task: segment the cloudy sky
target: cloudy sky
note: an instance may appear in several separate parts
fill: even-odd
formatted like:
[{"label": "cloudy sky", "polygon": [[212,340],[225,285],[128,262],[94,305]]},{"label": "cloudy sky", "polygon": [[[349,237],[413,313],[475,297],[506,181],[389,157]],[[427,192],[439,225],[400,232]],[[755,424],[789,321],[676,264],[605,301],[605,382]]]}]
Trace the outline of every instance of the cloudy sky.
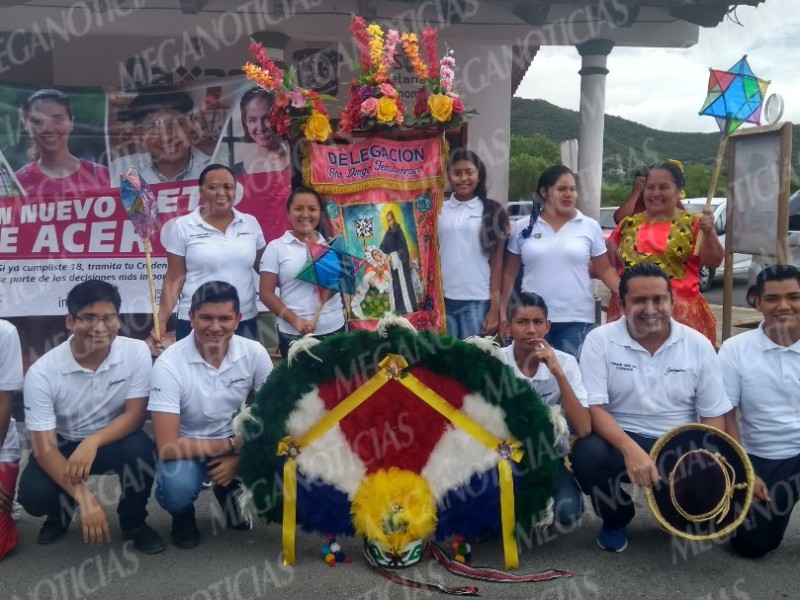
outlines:
[{"label": "cloudy sky", "polygon": [[[608,58],[609,72],[606,91],[606,113],[628,119],[658,129],[672,131],[718,131],[715,119],[697,115],[706,94],[709,68],[726,69],[732,66],[746,53],[755,76],[772,81],[767,94],[776,93],[783,97],[785,109],[782,120],[800,123],[800,13],[798,0],[768,0],[758,7],[739,7],[735,13],[741,26],[727,20],[714,29],[700,28],[699,44],[687,49],[650,49],[614,48]],[[580,77],[575,75],[580,68],[580,58],[574,47],[542,47],[517,92],[517,96],[525,98],[540,98],[562,107],[577,110],[579,105]],[[565,85],[552,85],[561,81]]]}]

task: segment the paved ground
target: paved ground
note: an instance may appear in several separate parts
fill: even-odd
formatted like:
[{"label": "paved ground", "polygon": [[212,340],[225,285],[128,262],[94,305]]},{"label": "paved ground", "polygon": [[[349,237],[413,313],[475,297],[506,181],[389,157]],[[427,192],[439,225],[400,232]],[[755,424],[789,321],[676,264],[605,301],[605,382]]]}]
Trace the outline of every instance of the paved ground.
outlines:
[{"label": "paved ground", "polygon": [[[203,539],[198,549],[185,551],[168,544],[167,552],[154,556],[141,556],[122,540],[114,517],[111,544],[98,549],[82,544],[77,519],[66,538],[49,547],[36,546],[35,540],[41,521],[24,514],[19,524],[21,541],[17,550],[0,563],[0,600],[80,600],[86,598],[107,600],[172,599],[201,600],[240,600],[258,598],[330,598],[371,600],[439,596],[435,594],[400,587],[371,572],[360,554],[356,540],[343,540],[344,549],[355,561],[331,569],[323,563],[319,551],[322,540],[317,535],[300,534],[297,547],[298,561],[294,568],[281,565],[279,526],[259,524],[249,533],[220,530],[220,514],[211,493],[204,491],[198,502],[198,517]],[[575,530],[546,535],[523,533],[520,572],[533,572],[552,567],[571,570],[575,577],[541,583],[519,584],[477,583],[483,597],[555,600],[612,599],[761,600],[800,597],[800,585],[797,579],[797,560],[800,555],[800,517],[794,516],[782,548],[757,562],[737,557],[725,543],[688,543],[675,540],[660,530],[639,493],[636,499],[639,511],[630,528],[630,548],[620,555],[600,551],[594,543],[599,521],[590,512]],[[467,586],[469,582],[451,575],[430,560],[404,574],[431,581]],[[502,567],[501,544],[492,540],[474,547],[474,563]],[[112,516],[117,492],[114,478],[95,478]],[[168,538],[169,517],[152,501],[151,525]],[[734,323],[754,317],[751,309],[736,309]]]}]

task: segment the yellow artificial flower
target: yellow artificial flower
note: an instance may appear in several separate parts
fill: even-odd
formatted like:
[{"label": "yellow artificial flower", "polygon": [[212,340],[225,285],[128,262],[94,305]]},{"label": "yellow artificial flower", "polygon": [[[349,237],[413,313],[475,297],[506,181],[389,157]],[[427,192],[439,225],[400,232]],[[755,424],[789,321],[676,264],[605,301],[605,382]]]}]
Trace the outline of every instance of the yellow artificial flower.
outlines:
[{"label": "yellow artificial flower", "polygon": [[433,94],[428,99],[428,103],[431,113],[432,118],[443,123],[448,121],[451,119],[453,111],[453,99],[450,97],[443,94]]},{"label": "yellow artificial flower", "polygon": [[312,110],[311,114],[303,126],[304,135],[309,141],[325,142],[332,133],[332,129],[328,117],[319,111]]},{"label": "yellow artificial flower", "polygon": [[372,23],[367,28],[367,32],[369,35],[369,44],[371,67],[380,69],[381,65],[381,59],[383,54],[384,42],[384,33],[382,29],[379,25]]},{"label": "yellow artificial flower", "polygon": [[253,80],[256,84],[265,89],[272,90],[274,84],[274,80],[268,71],[252,63],[247,62],[243,67],[247,79]]},{"label": "yellow artificial flower", "polygon": [[376,117],[379,122],[384,123],[392,123],[396,117],[398,108],[395,100],[384,96],[378,100],[378,111]]}]

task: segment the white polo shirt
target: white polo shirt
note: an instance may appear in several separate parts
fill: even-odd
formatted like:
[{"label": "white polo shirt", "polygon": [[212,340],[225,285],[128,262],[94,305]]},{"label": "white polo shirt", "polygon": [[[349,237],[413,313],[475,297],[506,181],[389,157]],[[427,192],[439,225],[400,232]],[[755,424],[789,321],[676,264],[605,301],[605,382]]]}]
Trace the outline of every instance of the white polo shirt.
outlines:
[{"label": "white polo shirt", "polygon": [[199,207],[192,212],[169,221],[162,230],[161,237],[162,244],[167,251],[184,258],[186,263],[186,277],[180,296],[178,307],[178,319],[188,319],[192,296],[199,286],[210,281],[222,281],[233,285],[238,291],[243,319],[251,319],[258,315],[256,300],[256,274],[253,268],[257,251],[265,247],[266,243],[261,227],[253,216],[233,209],[234,219],[224,233],[202,220]]},{"label": "white polo shirt", "polygon": [[732,407],[725,393],[718,359],[711,343],[698,332],[671,319],[671,334],[653,356],[629,335],[624,317],[616,321],[593,329],[586,337],[580,356],[580,365],[589,405],[607,405],[607,409],[623,430],[656,439],[673,427],[697,421],[698,417],[718,417],[730,411]]},{"label": "white polo shirt", "polygon": [[154,364],[148,409],[152,411],[176,414],[180,414],[180,437],[200,439],[220,439],[232,436],[232,418],[244,403],[251,390],[258,391],[266,380],[273,367],[267,351],[257,342],[235,335],[230,339],[228,351],[219,368],[215,368],[205,362],[196,347],[194,331],[189,336],[175,343],[162,353]]},{"label": "white polo shirt", "polygon": [[[21,345],[16,328],[8,321],[0,320],[0,391],[8,391],[13,392],[23,388],[23,375]],[[20,461],[20,445],[14,417],[11,417],[4,442],[0,448],[0,463],[14,463]]]},{"label": "white polo shirt", "polygon": [[[518,367],[514,354],[514,342],[501,350],[504,362],[512,368],[516,376],[528,382],[537,393],[543,403],[549,406],[561,405],[561,392],[557,381],[545,363],[540,361],[537,371],[532,378],[527,377]],[[564,372],[566,378],[576,397],[583,406],[588,406],[588,395],[583,384],[580,368],[575,358],[570,354],[554,349],[555,355]]]},{"label": "white polo shirt", "polygon": [[482,253],[480,239],[484,207],[482,201],[477,197],[462,203],[453,195],[444,202],[437,221],[437,228],[443,293],[445,298],[456,300],[490,300],[490,268],[488,256]]},{"label": "white polo shirt", "polygon": [[79,441],[104,428],[114,419],[124,412],[126,400],[147,397],[150,389],[151,355],[145,342],[121,336],[116,337],[106,358],[95,372],[83,367],[75,360],[70,346],[73,335],[68,340],[43,355],[28,370],[24,384],[25,423],[30,431],[47,431],[55,429],[58,435],[68,440]]},{"label": "white polo shirt", "polygon": [[549,318],[554,322],[572,322],[595,323],[595,302],[588,270],[591,258],[603,255],[607,251],[601,228],[595,220],[576,210],[576,216],[555,232],[541,216],[536,221],[528,238],[522,238],[521,233],[529,224],[529,219],[518,220],[513,226],[507,248],[509,252],[520,255],[523,267],[522,291],[536,293],[543,297],[548,307]]},{"label": "white polo shirt", "polygon": [[725,341],[719,354],[725,388],[731,404],[739,409],[740,418],[739,425],[742,442],[747,452],[759,457],[778,460],[794,457],[800,454],[800,340],[789,347],[783,347],[770,340],[764,332],[762,323],[759,328],[739,334]]},{"label": "white polo shirt", "polygon": [[[262,256],[260,271],[278,275],[279,297],[286,306],[299,317],[308,320],[313,319],[319,305],[319,288],[311,283],[297,279],[297,275],[307,263],[310,255],[307,245],[295,237],[290,231],[286,231],[283,236],[270,242]],[[334,332],[344,326],[345,322],[341,294],[335,293],[324,305],[318,319],[315,332],[320,335]],[[298,335],[298,331],[290,324],[279,316],[277,322],[279,331],[285,334]],[[326,243],[320,235],[317,243]]]}]

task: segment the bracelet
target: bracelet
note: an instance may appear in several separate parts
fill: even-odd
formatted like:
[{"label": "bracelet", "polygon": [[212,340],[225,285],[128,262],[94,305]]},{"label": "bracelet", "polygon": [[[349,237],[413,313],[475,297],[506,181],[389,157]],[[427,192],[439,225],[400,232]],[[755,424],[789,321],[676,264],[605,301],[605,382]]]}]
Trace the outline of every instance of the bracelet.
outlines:
[{"label": "bracelet", "polygon": [[229,455],[234,455],[237,453],[237,449],[234,441],[234,437],[232,436],[228,438],[228,440],[230,444]]}]

